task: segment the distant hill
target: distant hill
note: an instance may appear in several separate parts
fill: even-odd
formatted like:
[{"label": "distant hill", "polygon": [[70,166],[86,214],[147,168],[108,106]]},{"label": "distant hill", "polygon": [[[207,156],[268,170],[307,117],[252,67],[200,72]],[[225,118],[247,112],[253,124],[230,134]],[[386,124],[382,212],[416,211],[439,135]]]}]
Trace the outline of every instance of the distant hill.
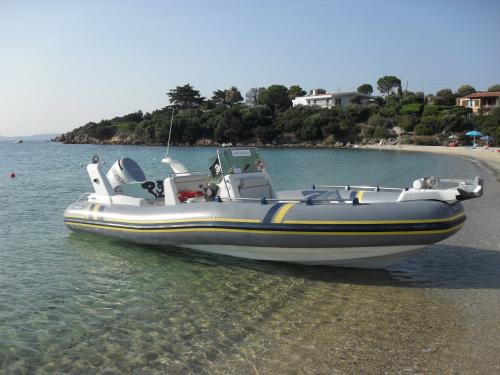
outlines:
[{"label": "distant hill", "polygon": [[50,140],[60,135],[59,133],[48,133],[44,134],[39,134],[28,136],[15,136],[11,137],[1,136],[0,134],[0,141],[14,141],[20,139],[24,140],[25,141],[43,141]]}]

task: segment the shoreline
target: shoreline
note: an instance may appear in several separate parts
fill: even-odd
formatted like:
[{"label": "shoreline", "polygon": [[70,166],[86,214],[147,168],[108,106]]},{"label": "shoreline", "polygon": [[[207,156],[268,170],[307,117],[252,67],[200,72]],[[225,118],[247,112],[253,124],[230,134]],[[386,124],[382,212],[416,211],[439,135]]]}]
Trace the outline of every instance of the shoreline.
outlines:
[{"label": "shoreline", "polygon": [[367,145],[365,146],[360,146],[359,149],[368,150],[396,151],[411,152],[422,152],[445,155],[465,158],[474,162],[481,164],[484,168],[492,173],[494,178],[500,183],[500,152],[496,152],[496,149],[486,150],[482,148],[462,147],[429,146],[411,145]]},{"label": "shoreline", "polygon": [[[383,151],[422,152],[452,156],[461,157],[480,164],[487,170],[491,172],[496,180],[500,183],[500,152],[496,152],[499,148],[494,147],[489,150],[485,150],[484,148],[460,147],[434,146],[428,145],[415,145],[399,144],[381,145],[377,144],[371,145],[334,145],[310,144],[301,143],[297,144],[282,144],[278,145],[266,144],[259,145],[253,144],[240,145],[242,144],[235,145],[235,147],[256,147],[262,149],[332,149],[340,150],[343,149],[379,150]],[[174,144],[171,146],[180,147],[222,147],[217,144],[195,145]],[[151,144],[127,144],[133,146],[150,146],[163,147],[166,145],[153,143]],[[119,145],[114,143],[101,143],[101,145]],[[51,141],[66,144],[77,144],[75,143],[66,143],[53,140]],[[97,143],[87,143],[91,145]]]}]

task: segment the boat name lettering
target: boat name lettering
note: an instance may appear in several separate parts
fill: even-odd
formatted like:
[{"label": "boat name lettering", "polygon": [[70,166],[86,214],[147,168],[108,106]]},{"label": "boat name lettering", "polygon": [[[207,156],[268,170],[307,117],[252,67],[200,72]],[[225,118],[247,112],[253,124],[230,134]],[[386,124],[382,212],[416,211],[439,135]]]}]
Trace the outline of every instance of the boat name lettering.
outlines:
[{"label": "boat name lettering", "polygon": [[251,156],[251,154],[250,150],[232,150],[232,155],[235,157]]},{"label": "boat name lettering", "polygon": [[118,180],[121,185],[122,183],[122,185],[126,183],[123,179],[118,173],[115,169],[112,169],[113,176]]}]

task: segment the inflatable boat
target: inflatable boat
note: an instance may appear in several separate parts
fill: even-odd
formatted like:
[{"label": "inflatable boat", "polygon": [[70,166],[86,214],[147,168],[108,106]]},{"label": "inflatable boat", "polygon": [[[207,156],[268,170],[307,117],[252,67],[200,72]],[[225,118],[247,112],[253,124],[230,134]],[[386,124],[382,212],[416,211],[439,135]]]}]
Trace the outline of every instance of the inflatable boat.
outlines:
[{"label": "inflatable boat", "polygon": [[481,196],[483,191],[483,182],[477,176],[473,181],[459,180],[447,180],[430,177],[415,180],[412,188],[387,188],[375,186],[312,186],[308,189],[293,191],[275,191],[271,178],[256,148],[219,148],[209,163],[209,172],[190,172],[181,162],[167,157],[162,161],[171,167],[172,171],[165,179],[149,180],[134,159],[126,158],[118,160],[106,175],[97,155],[86,168],[95,192],[85,194],[67,208],[64,214],[64,222],[72,231],[89,232],[143,244],[176,246],[213,253],[251,259],[364,268],[382,268],[402,260],[429,245],[446,239],[461,229],[466,219],[461,201]]}]

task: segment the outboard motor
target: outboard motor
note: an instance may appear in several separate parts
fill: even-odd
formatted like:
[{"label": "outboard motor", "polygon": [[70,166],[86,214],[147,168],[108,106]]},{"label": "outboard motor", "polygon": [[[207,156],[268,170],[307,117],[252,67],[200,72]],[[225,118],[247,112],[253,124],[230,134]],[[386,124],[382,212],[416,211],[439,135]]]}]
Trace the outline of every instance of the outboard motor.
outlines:
[{"label": "outboard motor", "polygon": [[115,162],[108,172],[107,177],[113,189],[116,193],[119,189],[116,189],[121,185],[133,182],[138,182],[145,181],[146,177],[143,171],[137,163],[133,159],[129,158],[122,158]]}]

